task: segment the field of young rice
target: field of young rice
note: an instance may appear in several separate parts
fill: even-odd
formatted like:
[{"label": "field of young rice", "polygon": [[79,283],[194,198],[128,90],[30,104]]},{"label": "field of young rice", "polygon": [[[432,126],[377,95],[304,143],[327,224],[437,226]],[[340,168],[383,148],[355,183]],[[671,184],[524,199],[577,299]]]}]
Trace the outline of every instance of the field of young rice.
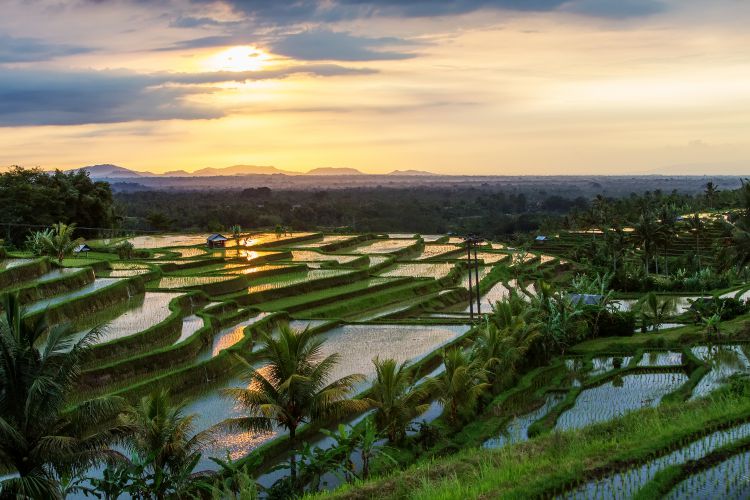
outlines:
[{"label": "field of young rice", "polygon": [[500,448],[506,445],[513,444],[524,441],[529,440],[528,431],[529,427],[535,422],[547,414],[550,410],[564,399],[564,395],[559,393],[546,394],[544,403],[538,408],[528,413],[513,418],[506,428],[500,436],[489,439],[483,443],[483,448]]},{"label": "field of young rice", "polygon": [[[477,252],[477,258],[484,261],[485,264],[495,264],[499,262],[503,261],[509,258],[508,254],[500,253],[483,252],[479,251],[481,252]],[[463,254],[459,256],[463,260],[467,259],[466,255]],[[472,259],[474,255],[472,251]]]},{"label": "field of young rice", "polygon": [[253,281],[248,288],[248,293],[251,293],[280,288],[319,279],[329,278],[337,276],[341,276],[352,272],[351,270],[323,269],[314,269],[302,272],[287,273],[279,275],[264,277]]},{"label": "field of young rice", "polygon": [[[104,324],[103,333],[97,342],[102,343],[136,334],[149,328],[167,319],[170,315],[169,303],[182,294],[163,292],[148,292],[143,295],[133,298],[131,307],[122,313],[105,321],[99,319],[99,324]],[[75,337],[79,338],[91,329],[96,324],[91,324],[87,318],[80,321]],[[84,327],[85,323],[90,323]]]},{"label": "field of young rice", "polygon": [[[564,495],[564,498],[578,499],[605,498],[632,498],[647,483],[653,479],[657,472],[671,466],[683,464],[690,460],[697,460],[716,450],[728,445],[736,441],[750,436],[750,424],[746,423],[727,429],[714,432],[696,440],[689,444],[672,452],[629,469],[612,474],[596,480],[587,482]],[[708,495],[696,498],[746,498],[731,496],[725,497]],[[671,498],[685,498],[681,496]]]},{"label": "field of young rice", "polygon": [[335,261],[341,264],[347,263],[359,258],[359,256],[326,254],[308,250],[292,250],[292,260],[296,262],[310,262],[331,261]]},{"label": "field of young rice", "polygon": [[677,366],[682,364],[682,352],[668,351],[666,352],[645,352],[638,364],[638,366]]},{"label": "field of young rice", "polygon": [[353,239],[357,236],[349,235],[326,235],[321,239],[300,242],[289,245],[290,248],[318,248],[336,243],[342,243]]},{"label": "field of young rice", "polygon": [[414,244],[416,240],[406,239],[395,239],[391,240],[379,240],[371,241],[347,251],[348,253],[363,254],[369,254],[390,253],[398,251]]},{"label": "field of young rice", "polygon": [[168,276],[160,279],[154,288],[165,289],[174,289],[187,288],[202,285],[210,284],[225,281],[232,278],[225,276]]},{"label": "field of young rice", "polygon": [[[181,234],[159,235],[149,235],[133,237],[128,239],[137,249],[151,249],[167,247],[182,247],[205,244],[209,233],[201,233],[199,234]],[[228,247],[234,244],[231,238],[226,243]]]},{"label": "field of young rice", "polygon": [[610,420],[631,411],[648,406],[657,406],[663,396],[675,390],[687,381],[688,377],[683,373],[653,373],[625,375],[593,388],[583,390],[576,399],[574,406],[560,415],[557,421],[556,428],[561,430],[576,429],[595,423]]},{"label": "field of young rice", "polygon": [[288,233],[280,235],[280,236],[275,233],[260,233],[243,236],[240,240],[240,246],[247,247],[272,243],[278,243],[279,245],[288,240],[312,235],[315,233],[305,232],[295,232],[293,233]]},{"label": "field of young rice", "polygon": [[185,248],[171,248],[170,251],[175,252],[179,254],[181,258],[189,258],[208,255],[207,254],[206,250],[202,248],[192,247]]},{"label": "field of young rice", "polygon": [[426,244],[421,254],[413,260],[424,260],[444,256],[452,258],[457,258],[460,256],[455,254],[463,249],[455,245],[441,244]]},{"label": "field of young rice", "polygon": [[446,262],[444,263],[400,263],[380,273],[379,277],[407,277],[440,279],[448,275],[455,266],[455,264]]},{"label": "field of young rice", "polygon": [[744,452],[731,457],[712,467],[692,475],[675,486],[665,498],[669,500],[676,500],[693,499],[697,500],[722,498],[731,499],[743,499],[750,498],[750,452]]},{"label": "field of young rice", "polygon": [[83,296],[114,285],[120,281],[118,278],[97,278],[95,281],[75,290],[49,298],[41,300],[25,305],[25,314],[35,313],[42,310],[81,296]]},{"label": "field of young rice", "polygon": [[[468,289],[469,285],[469,273],[471,273],[471,279],[472,287],[476,287],[476,274],[474,269],[469,270],[465,270],[462,275],[461,282],[460,280],[459,286]],[[479,278],[479,282],[491,272],[492,268],[491,266],[479,266],[478,272]]]},{"label": "field of young rice", "polygon": [[375,372],[371,360],[377,356],[382,359],[391,358],[400,363],[409,360],[415,361],[468,331],[468,325],[372,325],[343,325],[321,335],[326,340],[322,347],[322,355],[326,356],[338,352],[340,356],[340,363],[336,365],[332,377],[336,378],[353,373],[363,373],[368,381],[357,389],[362,390],[371,382]]}]

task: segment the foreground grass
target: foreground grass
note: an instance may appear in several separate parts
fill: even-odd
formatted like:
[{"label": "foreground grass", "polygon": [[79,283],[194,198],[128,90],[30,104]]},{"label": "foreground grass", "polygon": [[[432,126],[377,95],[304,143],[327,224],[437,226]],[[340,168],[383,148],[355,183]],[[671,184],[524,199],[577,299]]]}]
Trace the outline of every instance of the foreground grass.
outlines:
[{"label": "foreground grass", "polygon": [[467,449],[452,456],[420,463],[390,476],[344,487],[331,493],[321,493],[315,498],[346,498],[353,499],[376,498],[454,499],[463,498],[527,498],[560,492],[586,479],[648,459],[717,427],[750,418],[750,397],[731,394],[724,390],[712,398],[688,403],[663,404],[659,407],[634,412],[616,420],[575,431],[548,434],[527,442],[497,450]]}]

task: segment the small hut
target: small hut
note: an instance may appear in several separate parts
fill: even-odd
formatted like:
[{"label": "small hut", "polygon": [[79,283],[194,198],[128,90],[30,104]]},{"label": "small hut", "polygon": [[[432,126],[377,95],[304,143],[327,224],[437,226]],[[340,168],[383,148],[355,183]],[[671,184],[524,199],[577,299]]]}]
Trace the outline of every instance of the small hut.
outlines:
[{"label": "small hut", "polygon": [[224,236],[220,234],[216,233],[211,235],[207,239],[207,246],[210,248],[224,248],[227,240],[229,239]]},{"label": "small hut", "polygon": [[88,252],[92,250],[87,244],[83,243],[84,244],[80,244],[73,249],[73,253],[76,255],[80,255],[82,252],[86,257],[88,253]]}]

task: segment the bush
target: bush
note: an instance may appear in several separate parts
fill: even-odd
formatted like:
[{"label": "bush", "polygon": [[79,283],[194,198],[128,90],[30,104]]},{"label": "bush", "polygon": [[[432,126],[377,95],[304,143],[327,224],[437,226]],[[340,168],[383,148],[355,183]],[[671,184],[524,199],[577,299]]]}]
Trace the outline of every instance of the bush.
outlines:
[{"label": "bush", "polygon": [[599,337],[620,337],[631,336],[635,333],[636,321],[635,313],[631,311],[604,311],[599,318]]}]

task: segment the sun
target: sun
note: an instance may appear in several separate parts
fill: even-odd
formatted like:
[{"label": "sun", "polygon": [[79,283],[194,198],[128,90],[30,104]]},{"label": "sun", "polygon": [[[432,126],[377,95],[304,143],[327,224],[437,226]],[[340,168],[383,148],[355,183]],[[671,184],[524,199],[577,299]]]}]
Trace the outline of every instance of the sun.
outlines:
[{"label": "sun", "polygon": [[207,62],[207,66],[213,71],[233,71],[237,72],[248,71],[257,71],[265,68],[271,60],[271,56],[267,53],[253,46],[235,46],[226,49],[210,57]]}]

